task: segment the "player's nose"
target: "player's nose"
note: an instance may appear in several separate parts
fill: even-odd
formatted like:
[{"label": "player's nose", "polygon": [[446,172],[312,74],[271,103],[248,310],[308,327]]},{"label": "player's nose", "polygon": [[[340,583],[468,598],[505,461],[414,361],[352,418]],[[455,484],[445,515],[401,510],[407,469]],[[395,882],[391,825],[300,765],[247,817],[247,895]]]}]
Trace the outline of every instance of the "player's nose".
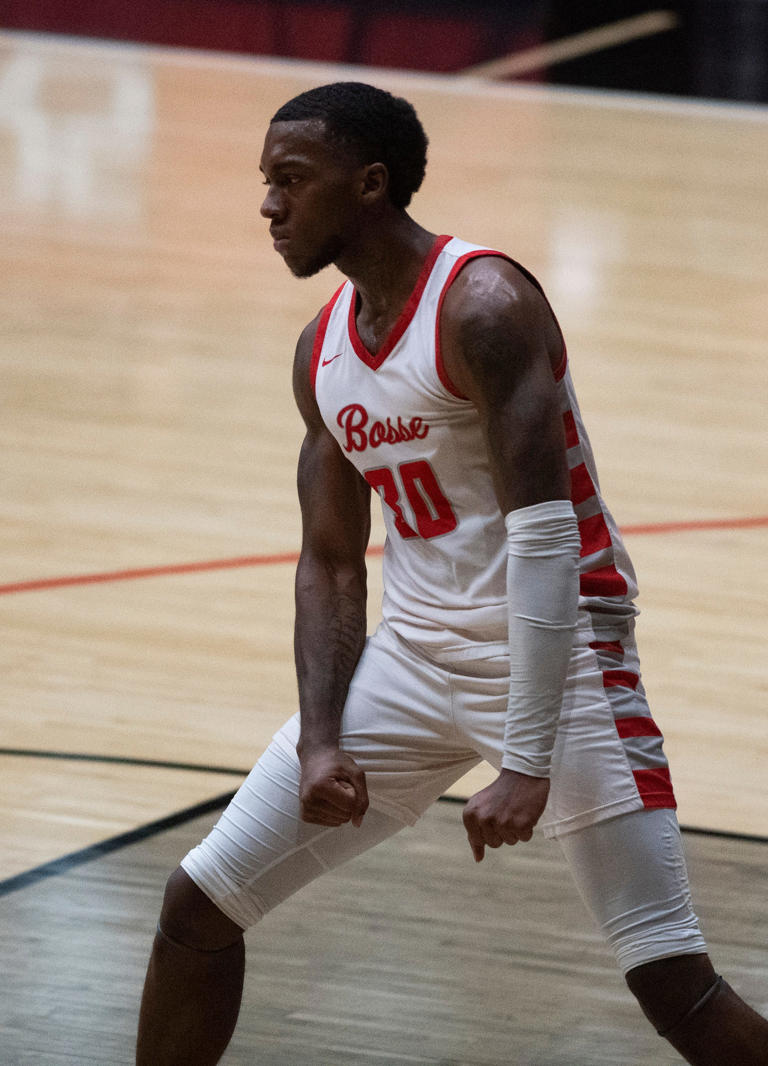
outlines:
[{"label": "player's nose", "polygon": [[279,217],[281,210],[281,203],[279,195],[279,191],[272,186],[267,189],[266,194],[260,208],[260,213],[264,218],[273,219]]}]

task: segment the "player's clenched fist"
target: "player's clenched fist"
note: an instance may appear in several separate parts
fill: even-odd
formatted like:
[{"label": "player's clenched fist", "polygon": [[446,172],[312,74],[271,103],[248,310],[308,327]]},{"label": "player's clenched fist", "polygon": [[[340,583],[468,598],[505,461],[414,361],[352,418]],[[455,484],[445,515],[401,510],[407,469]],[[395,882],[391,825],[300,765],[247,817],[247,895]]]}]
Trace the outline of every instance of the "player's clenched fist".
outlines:
[{"label": "player's clenched fist", "polygon": [[302,821],[332,827],[336,827],[350,821],[356,826],[360,825],[369,803],[364,774],[350,756],[336,748],[324,748],[305,755],[301,759],[300,803]]},{"label": "player's clenched fist", "polygon": [[506,843],[512,845],[520,841],[530,841],[533,829],[545,808],[549,792],[549,779],[531,777],[509,770],[502,770],[495,782],[472,797],[464,808],[463,821],[475,860],[479,862],[483,859],[485,847],[497,848]]}]

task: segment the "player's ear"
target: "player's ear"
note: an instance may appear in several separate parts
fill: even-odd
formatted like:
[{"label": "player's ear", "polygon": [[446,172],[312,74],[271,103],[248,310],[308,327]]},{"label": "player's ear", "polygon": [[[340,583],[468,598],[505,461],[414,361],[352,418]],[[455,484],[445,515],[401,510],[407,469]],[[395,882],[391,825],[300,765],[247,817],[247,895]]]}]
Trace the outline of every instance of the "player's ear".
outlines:
[{"label": "player's ear", "polygon": [[371,203],[379,200],[386,195],[389,179],[388,171],[385,165],[377,162],[367,165],[363,181],[363,196],[365,200]]}]

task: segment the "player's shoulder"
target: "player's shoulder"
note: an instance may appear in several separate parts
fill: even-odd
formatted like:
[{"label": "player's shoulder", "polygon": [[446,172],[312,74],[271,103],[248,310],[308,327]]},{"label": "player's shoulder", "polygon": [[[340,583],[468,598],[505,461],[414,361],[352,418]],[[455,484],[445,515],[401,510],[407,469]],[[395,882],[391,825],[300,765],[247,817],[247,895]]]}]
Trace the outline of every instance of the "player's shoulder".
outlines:
[{"label": "player's shoulder", "polygon": [[466,258],[445,295],[440,322],[443,360],[448,374],[464,394],[469,394],[464,367],[527,365],[532,353],[545,351],[553,368],[561,363],[564,343],[556,318],[540,284],[529,270],[505,254],[479,248]]},{"label": "player's shoulder", "polygon": [[302,329],[297,341],[295,351],[295,360],[309,367],[315,342],[323,313],[322,307],[308,324]]},{"label": "player's shoulder", "polygon": [[293,391],[299,409],[305,420],[314,416],[316,406],[311,379],[311,367],[315,345],[323,314],[322,307],[311,321],[304,327],[299,336],[295,349],[293,367]]},{"label": "player's shoulder", "polygon": [[504,312],[515,309],[519,312],[531,305],[538,305],[543,295],[527,271],[505,254],[491,249],[478,249],[461,264],[445,296],[445,307],[449,314],[473,317],[479,314]]},{"label": "player's shoulder", "polygon": [[293,388],[296,401],[305,420],[316,418],[318,413],[315,395],[315,378],[318,360],[331,314],[346,284],[339,287],[332,297],[317,313],[301,332],[296,345],[293,367]]},{"label": "player's shoulder", "polygon": [[304,328],[299,336],[296,347],[295,360],[297,365],[309,369],[316,344],[323,339],[322,335],[325,331],[332,311],[346,285],[341,285],[328,302],[322,306],[314,317]]}]

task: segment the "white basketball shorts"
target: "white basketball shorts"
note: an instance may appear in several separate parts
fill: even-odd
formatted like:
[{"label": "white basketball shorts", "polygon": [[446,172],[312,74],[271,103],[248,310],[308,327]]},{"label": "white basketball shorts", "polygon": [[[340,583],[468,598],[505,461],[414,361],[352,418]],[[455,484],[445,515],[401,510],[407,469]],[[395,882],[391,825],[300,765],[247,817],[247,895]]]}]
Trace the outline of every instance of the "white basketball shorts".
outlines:
[{"label": "white basketball shorts", "polygon": [[[351,685],[343,715],[340,742],[365,773],[371,805],[360,827],[327,828],[301,822],[299,812],[298,714],[281,728],[209,835],[181,861],[186,872],[226,915],[244,929],[326,869],[332,869],[412,823],[461,776],[484,758],[498,769],[501,762],[508,684],[505,657],[465,662],[448,668],[425,659],[382,625],[368,641]],[[552,766],[550,798],[540,825],[545,835],[559,838],[581,895],[604,929],[624,970],[653,958],[706,951],[690,902],[684,861],[675,814],[643,784],[659,765],[660,737],[648,746],[647,767],[637,769],[638,752],[628,751],[616,725],[600,650],[616,641],[595,641],[590,626],[582,623],[575,643]],[[640,684],[618,694],[627,703],[627,719],[649,716]],[[634,661],[630,633],[623,633],[625,664]]]}]

